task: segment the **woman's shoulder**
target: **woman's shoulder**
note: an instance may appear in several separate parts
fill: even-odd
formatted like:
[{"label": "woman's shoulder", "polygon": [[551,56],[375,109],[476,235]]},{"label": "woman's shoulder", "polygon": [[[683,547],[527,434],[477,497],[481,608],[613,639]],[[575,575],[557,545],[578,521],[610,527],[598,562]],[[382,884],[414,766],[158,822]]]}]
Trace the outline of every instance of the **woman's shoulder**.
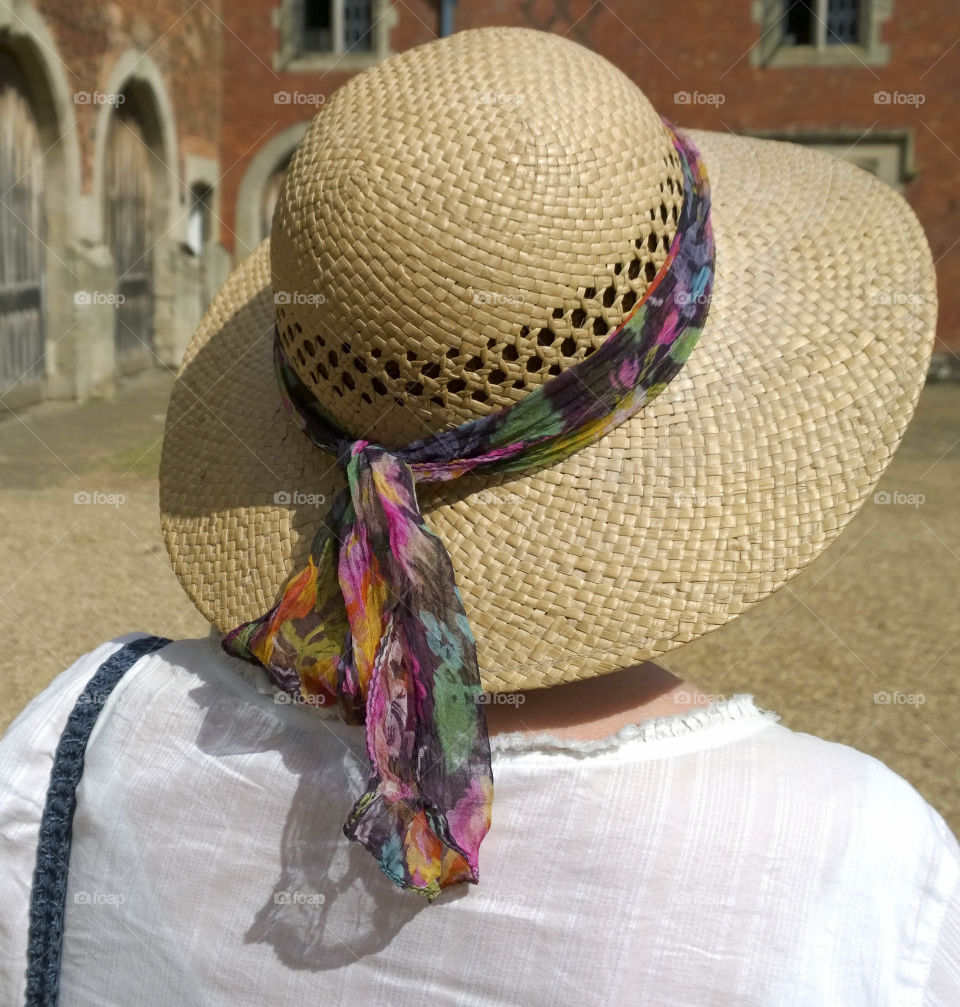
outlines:
[{"label": "woman's shoulder", "polygon": [[45,737],[59,736],[71,711],[81,696],[90,679],[104,663],[127,647],[150,637],[144,632],[131,632],[104,642],[76,658],[68,667],[57,675],[28,702],[0,736],[0,781],[3,777],[2,751],[12,745],[21,745],[28,740],[38,744]]},{"label": "woman's shoulder", "polygon": [[868,859],[880,871],[895,863],[901,872],[913,865],[919,876],[930,870],[942,870],[945,882],[960,875],[960,844],[940,813],[911,782],[881,759],[851,745],[791,729],[781,722],[752,738],[756,763],[763,766],[770,790],[787,795],[798,819],[803,815],[824,841],[828,838],[843,855]]}]

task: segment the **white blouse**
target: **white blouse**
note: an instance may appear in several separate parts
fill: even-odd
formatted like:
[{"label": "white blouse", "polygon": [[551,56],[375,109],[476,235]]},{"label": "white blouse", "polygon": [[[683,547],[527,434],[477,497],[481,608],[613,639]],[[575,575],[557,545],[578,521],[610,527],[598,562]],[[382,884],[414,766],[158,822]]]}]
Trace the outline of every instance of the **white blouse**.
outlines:
[{"label": "white blouse", "polygon": [[[368,778],[363,729],[277,699],[263,670],[225,655],[212,638],[177,641],[135,663],[108,698],[89,740],[73,826],[60,983],[60,1005],[261,1007],[265,1004],[504,1005],[833,1005],[958,1007],[960,995],[960,847],[939,814],[906,781],[866,753],[788,729],[744,693],[685,713],[643,721],[596,743],[517,734],[492,737],[495,790],[492,826],[480,850],[480,884],[447,888],[433,904],[388,882],[369,853],[343,836],[342,824]],[[0,741],[0,1004],[23,1003],[29,904],[38,833],[54,752],[69,711],[102,661],[139,633],[108,641],[76,662],[28,705]]]}]

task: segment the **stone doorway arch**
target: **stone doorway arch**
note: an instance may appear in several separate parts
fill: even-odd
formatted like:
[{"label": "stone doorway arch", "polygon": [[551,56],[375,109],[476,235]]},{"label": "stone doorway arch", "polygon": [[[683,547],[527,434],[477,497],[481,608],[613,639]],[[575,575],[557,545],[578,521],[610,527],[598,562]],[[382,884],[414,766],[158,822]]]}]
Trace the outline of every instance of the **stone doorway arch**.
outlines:
[{"label": "stone doorway arch", "polygon": [[95,140],[93,193],[100,217],[101,239],[112,260],[114,276],[114,372],[122,375],[169,362],[176,355],[175,308],[176,286],[174,259],[177,245],[181,190],[173,110],[160,69],[146,54],[131,49],[118,56],[101,90],[106,98],[98,112]]},{"label": "stone doorway arch", "polygon": [[78,232],[76,213],[80,189],[80,164],[73,96],[52,35],[36,10],[26,2],[17,4],[16,12],[4,4],[0,8],[0,250],[0,413],[20,407],[53,394],[61,394],[73,384],[71,334],[74,327],[74,293],[77,277],[70,265],[70,249]]}]

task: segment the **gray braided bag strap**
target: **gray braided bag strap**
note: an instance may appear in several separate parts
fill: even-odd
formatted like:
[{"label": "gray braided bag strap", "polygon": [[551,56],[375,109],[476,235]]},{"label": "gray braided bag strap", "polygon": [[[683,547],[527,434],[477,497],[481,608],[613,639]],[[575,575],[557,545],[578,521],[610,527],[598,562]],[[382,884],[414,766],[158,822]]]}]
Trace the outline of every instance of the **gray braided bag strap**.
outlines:
[{"label": "gray braided bag strap", "polygon": [[78,699],[68,718],[55,753],[45,805],[40,824],[36,863],[31,890],[25,1004],[29,1007],[52,1007],[58,1002],[66,891],[77,789],[83,770],[85,749],[91,733],[107,698],[121,678],[140,658],[161,648],[172,641],[164,637],[147,636],[124,645],[101,664]]}]

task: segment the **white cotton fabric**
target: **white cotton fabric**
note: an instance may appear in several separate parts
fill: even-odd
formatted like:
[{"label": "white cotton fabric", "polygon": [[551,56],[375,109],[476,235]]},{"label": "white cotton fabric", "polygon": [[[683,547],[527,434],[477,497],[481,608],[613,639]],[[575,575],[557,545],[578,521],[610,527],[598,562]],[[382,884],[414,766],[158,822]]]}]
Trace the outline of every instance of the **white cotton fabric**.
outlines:
[{"label": "white cotton fabric", "polygon": [[[368,777],[362,730],[278,701],[262,670],[225,655],[212,638],[174,642],[129,670],[103,708],[88,744],[69,863],[60,1007],[301,1004],[494,1005],[835,1005],[953,1007],[960,1003],[960,847],[940,816],[908,783],[875,759],[849,747],[791,731],[745,694],[632,726],[599,743],[513,735],[493,738],[493,825],[480,850],[480,884],[445,890],[433,905],[386,880],[367,851],[343,837],[341,825]],[[75,663],[29,704],[0,741],[0,1004],[23,1003],[29,901],[38,832],[54,752],[69,711],[100,663],[137,633],[104,644]]]}]

